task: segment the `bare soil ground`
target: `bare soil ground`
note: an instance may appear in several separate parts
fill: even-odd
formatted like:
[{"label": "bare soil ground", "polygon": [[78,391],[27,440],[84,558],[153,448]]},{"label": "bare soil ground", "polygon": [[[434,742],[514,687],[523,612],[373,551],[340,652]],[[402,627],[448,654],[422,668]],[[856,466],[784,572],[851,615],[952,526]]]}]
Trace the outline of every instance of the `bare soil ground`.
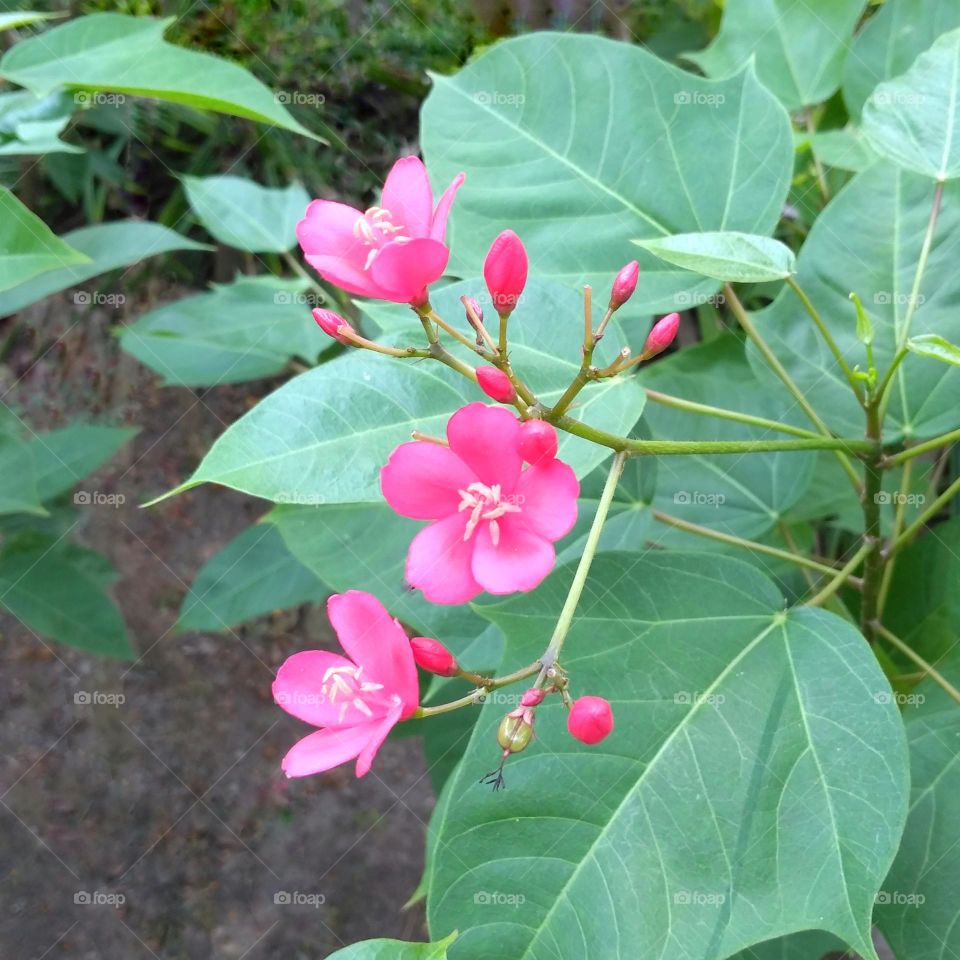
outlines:
[{"label": "bare soil ground", "polygon": [[[276,667],[294,650],[335,644],[321,608],[282,611],[230,633],[176,635],[171,631],[181,599],[202,563],[265,510],[266,504],[225,490],[204,487],[145,511],[137,505],[186,476],[218,434],[275,384],[259,383],[201,391],[159,387],[156,377],[120,351],[108,328],[145,310],[142,301],[111,310],[79,308],[64,294],[19,317],[15,345],[0,373],[0,393],[38,430],[76,419],[141,426],[140,435],[87,486],[126,497],[123,505],[82,507],[77,540],[108,555],[120,574],[114,591],[140,655],[134,663],[98,659],[43,641],[8,617],[0,616],[0,701],[4,704],[0,746],[0,957],[82,960],[321,958],[343,944],[374,936],[424,937],[422,912],[402,909],[422,870],[424,827],[434,801],[416,738],[386,743],[371,774],[359,783],[348,766],[317,777],[288,781],[278,767],[284,751],[308,729],[272,704],[270,684]],[[79,703],[84,693],[123,703]]]}]

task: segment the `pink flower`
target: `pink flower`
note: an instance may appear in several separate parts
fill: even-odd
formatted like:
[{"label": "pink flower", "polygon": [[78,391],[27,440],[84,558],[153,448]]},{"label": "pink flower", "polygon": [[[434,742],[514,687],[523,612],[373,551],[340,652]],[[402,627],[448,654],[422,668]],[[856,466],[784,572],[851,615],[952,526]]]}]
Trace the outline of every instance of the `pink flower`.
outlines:
[{"label": "pink flower", "polygon": [[452,653],[442,644],[438,641],[430,638],[414,637],[410,641],[412,651],[415,662],[421,669],[440,676],[449,677],[455,676],[459,672],[460,667]]},{"label": "pink flower", "polygon": [[365,212],[341,203],[314,199],[297,227],[297,236],[306,259],[326,280],[353,294],[402,303],[425,301],[426,287],[443,275],[450,252],[444,241],[447,220],[456,192],[465,179],[462,173],[455,178],[434,207],[432,190],[424,165],[418,157],[402,157],[394,164],[383,187],[380,205],[369,208]]},{"label": "pink flower", "polygon": [[301,739],[287,753],[281,766],[289,778],[322,772],[355,758],[358,778],[368,773],[375,754],[395,724],[413,713],[418,705],[418,679],[410,643],[404,631],[373,595],[354,590],[328,598],[328,614],[334,629],[349,658],[325,651],[304,651],[291,656],[281,665],[272,689],[275,701],[287,712],[321,729]]},{"label": "pink flower", "polygon": [[572,736],[586,744],[593,745],[602,741],[613,730],[614,722],[611,705],[606,699],[595,696],[584,696],[575,701],[568,715],[568,729]]},{"label": "pink flower", "polygon": [[523,460],[533,465],[554,459],[558,449],[558,444],[555,427],[544,421],[536,419],[532,419],[521,423],[520,452]]},{"label": "pink flower", "polygon": [[626,302],[633,294],[637,285],[639,273],[639,261],[633,260],[627,264],[618,272],[613,283],[609,303],[609,309],[616,310]]},{"label": "pink flower", "polygon": [[319,327],[329,336],[345,345],[355,345],[346,333],[356,333],[351,324],[333,311],[314,307],[312,314]]},{"label": "pink flower", "polygon": [[663,317],[653,326],[644,345],[643,358],[650,358],[664,351],[674,340],[679,330],[680,318],[679,313],[674,312]]},{"label": "pink flower", "polygon": [[406,579],[432,602],[442,604],[464,603],[483,591],[498,594],[533,590],[551,570],[556,559],[553,543],[567,534],[576,522],[579,484],[571,467],[557,459],[543,460],[523,471],[520,422],[507,410],[476,402],[459,409],[447,424],[448,447],[426,441],[412,441],[395,448],[381,474],[381,489],[389,505],[404,517],[435,521],[418,533],[410,545],[406,565]]},{"label": "pink flower", "polygon": [[528,272],[528,258],[524,247],[519,237],[511,230],[506,230],[495,238],[486,256],[483,267],[483,275],[494,305],[498,313],[502,315],[510,313],[516,306],[525,286]]}]

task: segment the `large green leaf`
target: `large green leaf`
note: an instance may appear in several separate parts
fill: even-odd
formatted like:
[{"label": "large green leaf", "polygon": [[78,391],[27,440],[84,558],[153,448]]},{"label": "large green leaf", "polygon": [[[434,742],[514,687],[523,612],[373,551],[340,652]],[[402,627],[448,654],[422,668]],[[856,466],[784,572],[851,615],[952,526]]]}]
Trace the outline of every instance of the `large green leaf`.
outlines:
[{"label": "large green leaf", "polygon": [[162,36],[174,18],[135,17],[112,13],[98,13],[76,19],[13,46],[0,61],[0,75],[42,96],[58,88],[104,91],[154,98],[225,113],[277,126],[318,139],[295,120],[281,104],[278,98],[246,69],[222,59],[166,43]]},{"label": "large green leaf", "polygon": [[40,499],[45,501],[72,489],[82,480],[112,457],[120,447],[138,432],[136,428],[127,428],[80,424],[74,424],[64,428],[34,435],[29,445],[33,458],[37,492]]},{"label": "large green leaf", "polygon": [[921,53],[929,48],[941,34],[960,26],[960,5],[953,0],[890,0],[883,4],[855,38],[844,66],[843,97],[852,116],[859,116],[862,106],[878,83],[904,73]]},{"label": "large green leaf", "polygon": [[226,630],[249,619],[275,610],[323,600],[330,592],[320,580],[291,554],[278,530],[270,523],[252,525],[208,560],[200,570],[183,602],[177,624],[177,630]]},{"label": "large green leaf", "polygon": [[[80,284],[91,278],[120,267],[127,267],[146,258],[177,250],[211,250],[209,246],[198,243],[160,224],[133,220],[125,220],[83,227],[63,235],[62,240],[87,258],[84,262],[49,271],[34,279],[17,285],[0,293],[0,316],[14,313],[54,293]],[[83,303],[83,295],[90,299],[88,291],[83,291],[77,302]]]},{"label": "large green leaf", "polygon": [[[411,430],[443,435],[447,419],[467,402],[484,398],[477,387],[450,369],[432,361],[395,361],[367,351],[352,350],[326,364],[292,379],[235,423],[218,439],[191,478],[178,491],[205,482],[215,482],[281,503],[311,504],[380,501],[379,472],[394,447],[410,438]],[[579,368],[583,305],[578,293],[556,285],[531,282],[511,321],[511,355],[518,371],[547,403],[556,400]],[[626,435],[643,410],[643,394],[632,378],[616,378],[586,389],[573,413],[599,428]],[[610,454],[608,449],[568,435],[563,438],[559,453],[582,477]],[[476,282],[447,286],[434,298],[437,308],[454,323],[462,313],[458,294],[479,291]],[[612,360],[621,341],[620,329],[613,325],[597,354]],[[396,338],[403,346],[423,339],[422,330],[412,314],[409,338]]]},{"label": "large green leaf", "polygon": [[79,551],[58,549],[43,546],[30,549],[13,549],[0,554],[0,604],[33,631],[62,643],[96,654],[132,659],[134,655],[121,614],[104,592],[103,558],[97,556],[100,564],[93,564]]},{"label": "large green leaf", "polygon": [[[806,608],[788,611],[770,581],[747,565],[728,558],[658,552],[649,559],[623,554],[599,555],[562,655],[574,695],[601,694],[613,703],[617,727],[601,747],[587,747],[568,736],[561,703],[549,702],[538,710],[536,743],[506,764],[507,790],[495,796],[476,781],[500,759],[494,732],[504,708],[485,706],[466,754],[453,780],[435,841],[428,899],[430,927],[436,936],[458,926],[462,934],[452,952],[455,958],[561,958],[593,955],[589,944],[605,943],[604,960],[659,955],[717,960],[766,939],[813,927],[833,932],[871,960],[870,919],[875,896],[896,850],[904,820],[908,785],[906,754],[901,720],[871,650],[855,629],[827,612]],[[507,670],[540,654],[571,582],[573,567],[558,570],[533,594],[477,608],[508,636]]]},{"label": "large green leaf", "polygon": [[734,73],[752,60],[755,64],[758,77],[791,112],[828,99],[840,85],[845,57],[857,23],[867,0],[727,0],[719,33],[708,48],[696,54],[685,55],[712,77],[722,77]]},{"label": "large green leaf", "polygon": [[[654,506],[665,513],[726,533],[754,539],[774,528],[805,491],[812,478],[817,455],[812,452],[781,452],[734,456],[701,455],[659,458]],[[756,380],[744,356],[742,344],[733,336],[724,336],[692,349],[687,348],[655,364],[641,375],[645,387],[688,400],[731,409],[802,426],[802,415],[788,396]],[[649,402],[643,418],[654,437],[699,440],[770,439],[781,435],[766,429],[687,412]],[[658,544],[691,547],[690,534],[666,528],[657,531]]]},{"label": "large green leaf", "polygon": [[792,251],[779,241],[766,237],[729,231],[680,234],[669,237],[635,241],[640,246],[664,261],[716,280],[736,282],[764,282],[784,279],[796,270]]},{"label": "large green leaf", "polygon": [[442,941],[431,943],[412,943],[386,939],[370,940],[352,944],[328,956],[328,960],[447,960],[447,948],[456,940],[456,931]]},{"label": "large green leaf", "polygon": [[44,154],[56,152],[83,153],[83,148],[57,139],[59,134],[69,122],[72,113],[75,108],[72,99],[62,92],[55,92],[43,97],[36,97],[30,91],[0,92],[0,156]]},{"label": "large green leaf", "polygon": [[862,121],[864,132],[875,150],[901,167],[938,180],[953,179],[960,175],[960,28],[940,37],[928,51],[920,55],[906,73],[879,85],[864,105]]},{"label": "large green leaf", "polygon": [[842,129],[829,130],[814,134],[809,139],[810,145],[817,158],[825,165],[852,172],[859,172],[868,168],[877,160],[877,155],[863,135],[859,128],[849,126]]},{"label": "large green leaf", "polygon": [[846,960],[845,944],[834,936],[818,931],[805,931],[772,940],[750,947],[736,955],[735,960]]},{"label": "large green leaf", "polygon": [[42,515],[44,511],[38,494],[33,457],[30,445],[17,435],[2,433],[0,437],[0,514],[26,512]]},{"label": "large green leaf", "polygon": [[6,188],[0,186],[0,292],[9,289],[47,271],[88,262],[88,257],[53,234],[47,225],[25,206]]},{"label": "large green leaf", "polygon": [[[819,311],[850,366],[865,366],[864,348],[856,336],[855,312],[847,296],[852,291],[860,295],[876,329],[874,352],[881,375],[894,356],[897,330],[902,330],[912,298],[911,292],[933,198],[933,186],[927,178],[880,163],[855,177],[829,205],[811,230],[799,256],[797,279]],[[792,290],[783,289],[774,303],[756,317],[757,327],[832,430],[840,436],[859,437],[864,429],[863,413],[829,351]],[[960,370],[911,355],[904,360],[891,393],[885,439],[931,436],[956,426],[956,399],[960,385]],[[936,333],[954,342],[960,339],[960,316],[954,307],[960,296],[960,274],[954,269],[960,246],[960,186],[946,185],[944,200],[911,326],[911,334]],[[747,353],[757,373],[774,383],[761,356],[752,347]]]},{"label": "large green leaf", "polygon": [[[490,242],[506,226],[515,228],[528,248],[532,274],[576,286],[586,281],[605,296],[616,270],[633,255],[629,241],[694,231],[730,230],[769,235],[775,226],[788,190],[793,154],[788,117],[749,67],[732,79],[716,83],[681,71],[638,47],[594,37],[542,32],[496,44],[453,77],[438,76],[423,109],[421,144],[433,181],[445,184],[461,169],[470,174],[451,215],[452,271],[461,276],[477,276]],[[631,309],[651,311],[673,307],[678,294],[710,293],[716,285],[664,266],[653,257],[641,254],[642,271]]]},{"label": "large green leaf", "polygon": [[162,376],[165,385],[208,386],[266,377],[282,372],[295,355],[311,364],[330,342],[311,319],[305,284],[299,280],[285,280],[271,277],[241,277],[231,284],[213,286],[213,290],[164,305],[145,314],[121,333],[122,348]]},{"label": "large green leaf", "polygon": [[268,188],[246,179],[234,176],[189,177],[182,178],[191,207],[208,230],[221,243],[251,252],[268,252],[283,253],[296,245],[295,225],[304,215],[310,196],[299,183],[291,183],[287,188]]}]

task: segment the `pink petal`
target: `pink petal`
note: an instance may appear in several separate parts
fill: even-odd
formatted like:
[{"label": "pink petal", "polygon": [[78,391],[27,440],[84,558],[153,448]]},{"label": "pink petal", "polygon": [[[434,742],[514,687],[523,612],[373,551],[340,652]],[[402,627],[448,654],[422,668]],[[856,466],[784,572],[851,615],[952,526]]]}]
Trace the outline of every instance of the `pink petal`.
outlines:
[{"label": "pink petal", "polygon": [[521,506],[520,519],[540,537],[552,542],[558,540],[570,532],[576,522],[578,510],[579,483],[573,470],[564,462],[554,459],[529,468],[522,473],[515,488],[515,493]]},{"label": "pink petal", "polygon": [[335,256],[307,254],[305,259],[324,279],[350,293],[377,299],[392,299],[391,293],[379,287],[369,272],[364,269],[364,261],[358,263]]},{"label": "pink petal", "polygon": [[383,684],[384,689],[378,698],[396,694],[402,699],[406,713],[412,712],[418,705],[418,678],[409,640],[404,631],[375,597],[363,591],[353,590],[328,598],[327,609],[330,620],[344,649],[354,662],[364,668],[365,679]]},{"label": "pink petal", "polygon": [[432,239],[443,242],[445,238],[446,226],[449,215],[456,193],[465,180],[465,173],[459,173],[444,192],[437,204],[433,216],[429,234]]},{"label": "pink petal", "polygon": [[288,777],[300,777],[328,770],[357,757],[378,730],[383,721],[378,720],[351,727],[322,729],[303,738],[290,749],[282,761],[282,768]]},{"label": "pink petal", "polygon": [[387,464],[381,469],[381,489],[386,500],[397,513],[414,519],[427,520],[439,519],[457,512],[461,498],[457,491],[465,488],[477,478],[449,448],[427,441],[413,441],[399,446],[392,452]]},{"label": "pink petal", "polygon": [[458,410],[448,421],[447,435],[450,446],[454,453],[475,472],[480,481],[488,485],[500,484],[503,494],[513,493],[523,463],[519,451],[520,425],[515,416],[504,408],[492,407],[475,401]]},{"label": "pink petal", "polygon": [[428,526],[419,532],[411,543],[406,562],[406,579],[414,587],[422,590],[425,598],[433,604],[453,604],[467,602],[482,591],[471,573],[473,543],[463,539],[467,518],[467,513],[451,515]]},{"label": "pink petal", "polygon": [[381,206],[392,213],[392,223],[403,228],[402,232],[408,237],[427,237],[430,233],[432,198],[432,191],[426,170],[421,160],[414,155],[398,159],[387,176],[381,195]]},{"label": "pink petal", "polygon": [[324,200],[313,200],[308,207],[305,216],[297,225],[296,231],[298,240],[305,255],[332,256],[340,259],[358,259],[361,267],[366,255],[364,246],[354,233],[354,224],[363,216],[360,210],[341,203]]},{"label": "pink petal", "polygon": [[449,258],[449,249],[438,241],[426,238],[416,238],[407,242],[391,241],[381,247],[373,261],[369,271],[375,284],[385,291],[390,291],[386,299],[404,303],[409,302],[419,297],[425,288],[442,276]]},{"label": "pink petal", "polygon": [[472,568],[474,577],[484,590],[492,594],[503,594],[534,589],[550,573],[555,561],[555,553],[552,544],[536,534],[521,522],[517,522],[517,515],[508,515],[499,520],[499,543],[495,547],[492,542],[489,524],[485,523],[477,528]]},{"label": "pink petal", "polygon": [[380,722],[370,737],[367,743],[357,758],[356,771],[356,777],[362,777],[368,773],[371,767],[374,757],[391,730],[401,718],[403,708],[401,704],[397,704]]},{"label": "pink petal", "polygon": [[[273,696],[277,704],[292,715],[316,726],[349,726],[370,721],[371,717],[344,700],[331,702],[321,689],[325,672],[333,667],[355,668],[354,662],[332,652],[312,650],[300,652],[289,657],[281,666],[272,687]],[[382,715],[385,709],[369,703],[377,714]]]}]

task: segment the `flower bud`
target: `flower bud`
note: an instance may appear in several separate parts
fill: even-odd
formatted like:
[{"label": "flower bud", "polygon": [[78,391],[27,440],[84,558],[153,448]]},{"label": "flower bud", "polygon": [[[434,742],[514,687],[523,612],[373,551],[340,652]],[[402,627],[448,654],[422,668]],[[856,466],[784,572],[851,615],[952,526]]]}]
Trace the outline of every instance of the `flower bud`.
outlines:
[{"label": "flower bud", "polygon": [[633,260],[624,266],[617,274],[612,286],[609,304],[609,309],[616,310],[630,298],[636,289],[639,273],[639,261]]},{"label": "flower bud", "polygon": [[468,322],[473,326],[473,320],[470,315],[472,311],[473,316],[478,322],[482,323],[483,319],[483,311],[481,306],[475,298],[467,296],[461,298],[464,305]]},{"label": "flower bud", "polygon": [[523,460],[532,465],[549,462],[555,458],[558,450],[558,443],[556,430],[552,425],[542,420],[535,419],[522,422],[520,432],[519,451]]},{"label": "flower bud", "polygon": [[526,710],[517,710],[502,718],[496,735],[498,742],[505,752],[514,753],[522,751],[529,743],[532,738],[533,730],[533,718],[532,711]]},{"label": "flower bud", "polygon": [[575,701],[568,715],[568,729],[572,736],[584,743],[591,745],[601,742],[613,730],[614,724],[611,706],[606,699],[594,696],[584,696]]},{"label": "flower bud", "polygon": [[495,400],[502,403],[513,403],[516,398],[516,392],[507,374],[494,366],[481,366],[476,369],[478,384],[486,395]]},{"label": "flower bud", "polygon": [[349,322],[334,312],[326,309],[314,308],[311,313],[319,327],[329,336],[343,344],[353,345],[353,341],[343,334],[356,332]]},{"label": "flower bud", "polygon": [[539,688],[534,687],[527,690],[523,695],[520,702],[522,707],[532,707],[538,705],[542,702],[546,695],[544,690]]},{"label": "flower bud", "polygon": [[663,351],[674,341],[679,328],[680,316],[677,312],[666,315],[653,326],[644,345],[643,354],[644,358],[649,358],[655,356]]},{"label": "flower bud", "polygon": [[428,672],[445,677],[451,677],[457,674],[460,668],[455,658],[445,646],[435,639],[420,637],[414,637],[410,641],[414,659],[417,665]]},{"label": "flower bud", "polygon": [[526,283],[528,270],[527,254],[518,236],[512,230],[506,230],[495,239],[489,250],[484,263],[483,275],[497,312],[502,315],[510,313],[514,309]]}]

